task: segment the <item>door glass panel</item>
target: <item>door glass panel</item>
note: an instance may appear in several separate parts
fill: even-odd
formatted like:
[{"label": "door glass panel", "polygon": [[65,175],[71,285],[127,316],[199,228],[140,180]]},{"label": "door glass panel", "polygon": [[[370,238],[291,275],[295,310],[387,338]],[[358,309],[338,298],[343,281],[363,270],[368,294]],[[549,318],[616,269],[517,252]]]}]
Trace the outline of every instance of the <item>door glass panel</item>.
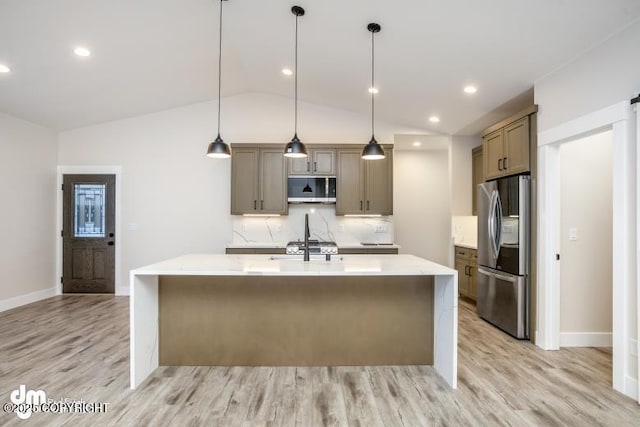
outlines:
[{"label": "door glass panel", "polygon": [[101,238],[105,237],[105,203],[106,185],[102,184],[74,184],[74,237],[79,238]]}]

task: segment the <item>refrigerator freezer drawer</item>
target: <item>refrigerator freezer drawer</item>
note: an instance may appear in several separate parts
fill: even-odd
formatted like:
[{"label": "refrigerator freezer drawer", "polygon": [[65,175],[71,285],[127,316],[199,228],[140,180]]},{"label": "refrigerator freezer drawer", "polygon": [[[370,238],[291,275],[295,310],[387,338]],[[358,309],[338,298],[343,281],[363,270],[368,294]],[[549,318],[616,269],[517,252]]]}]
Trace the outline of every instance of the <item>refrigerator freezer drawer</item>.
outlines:
[{"label": "refrigerator freezer drawer", "polygon": [[527,277],[512,275],[479,267],[477,278],[477,311],[479,316],[518,339],[529,339]]}]

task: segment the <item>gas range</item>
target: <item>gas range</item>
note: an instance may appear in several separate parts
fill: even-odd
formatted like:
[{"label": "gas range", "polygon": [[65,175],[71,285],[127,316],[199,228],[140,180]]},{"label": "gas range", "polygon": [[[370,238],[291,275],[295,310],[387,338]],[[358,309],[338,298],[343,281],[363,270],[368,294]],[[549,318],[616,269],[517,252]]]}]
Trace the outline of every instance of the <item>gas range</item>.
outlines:
[{"label": "gas range", "polygon": [[[336,242],[327,242],[315,240],[308,240],[309,248],[309,254],[334,255],[338,254],[338,248]],[[286,254],[291,255],[304,255],[304,241],[292,241],[287,243],[286,250]]]}]

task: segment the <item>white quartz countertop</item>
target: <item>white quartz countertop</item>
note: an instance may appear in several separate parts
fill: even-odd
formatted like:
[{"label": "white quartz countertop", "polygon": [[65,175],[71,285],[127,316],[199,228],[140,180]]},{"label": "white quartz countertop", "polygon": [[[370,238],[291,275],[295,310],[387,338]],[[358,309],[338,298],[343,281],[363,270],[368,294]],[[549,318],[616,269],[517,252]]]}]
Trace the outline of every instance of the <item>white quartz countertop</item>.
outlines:
[{"label": "white quartz countertop", "polygon": [[331,261],[326,261],[323,256],[312,255],[310,262],[304,262],[301,256],[245,255],[190,254],[148,265],[131,271],[131,275],[257,275],[284,276],[317,275],[336,276],[350,276],[375,275],[380,276],[419,275],[448,276],[457,274],[455,270],[428,260],[411,255],[333,255]]}]

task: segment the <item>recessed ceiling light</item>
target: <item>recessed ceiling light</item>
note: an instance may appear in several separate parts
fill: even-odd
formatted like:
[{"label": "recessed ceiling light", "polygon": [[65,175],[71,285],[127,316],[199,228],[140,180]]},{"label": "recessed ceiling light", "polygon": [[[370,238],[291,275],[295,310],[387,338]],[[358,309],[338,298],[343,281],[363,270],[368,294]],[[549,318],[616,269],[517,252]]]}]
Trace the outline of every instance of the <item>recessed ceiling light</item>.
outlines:
[{"label": "recessed ceiling light", "polygon": [[419,147],[423,144],[422,143],[418,141],[414,141],[412,145],[415,147]]},{"label": "recessed ceiling light", "polygon": [[0,73],[8,73],[12,70],[9,67],[3,64],[0,64]]},{"label": "recessed ceiling light", "polygon": [[477,92],[477,88],[475,86],[469,85],[464,87],[463,91],[468,94],[473,94]]},{"label": "recessed ceiling light", "polygon": [[440,118],[437,116],[431,116],[430,118],[429,116],[429,121],[433,123],[438,123],[440,122]]},{"label": "recessed ceiling light", "polygon": [[88,49],[84,47],[76,47],[73,52],[78,56],[83,57],[88,57],[91,55],[91,51]]},{"label": "recessed ceiling light", "polygon": [[282,71],[283,74],[287,76],[289,76],[293,75],[293,71],[291,69],[287,68],[283,68]]},{"label": "recessed ceiling light", "polygon": [[371,87],[368,89],[369,93],[376,94],[380,93],[379,92],[378,88],[374,87]]}]

